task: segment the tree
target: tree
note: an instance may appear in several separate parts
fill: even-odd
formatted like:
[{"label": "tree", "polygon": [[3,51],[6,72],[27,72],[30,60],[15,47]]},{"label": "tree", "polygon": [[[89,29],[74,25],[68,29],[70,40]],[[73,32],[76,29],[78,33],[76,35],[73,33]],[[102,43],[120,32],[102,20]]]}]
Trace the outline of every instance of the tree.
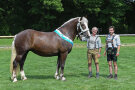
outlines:
[{"label": "tree", "polygon": [[61,0],[29,0],[21,0],[23,1],[17,0],[2,0],[0,4],[0,19],[2,22],[0,23],[0,27],[1,31],[0,34],[2,35],[15,34],[25,29],[30,28],[45,31],[49,31],[51,28],[53,24],[53,23],[56,19],[57,14],[63,11],[64,9],[62,7]]},{"label": "tree", "polygon": [[135,2],[130,2],[130,0],[2,0],[0,4],[0,35],[10,35],[10,34],[14,35],[19,32],[23,30],[28,28],[35,29],[41,31],[52,31],[71,18],[81,16],[87,16],[89,21],[89,26],[90,30],[93,26],[97,26],[100,30],[100,34],[103,34],[108,33],[108,27],[113,24],[116,28],[116,32],[119,33],[135,33],[134,29],[135,23],[134,25],[135,16],[134,18],[135,6]]}]

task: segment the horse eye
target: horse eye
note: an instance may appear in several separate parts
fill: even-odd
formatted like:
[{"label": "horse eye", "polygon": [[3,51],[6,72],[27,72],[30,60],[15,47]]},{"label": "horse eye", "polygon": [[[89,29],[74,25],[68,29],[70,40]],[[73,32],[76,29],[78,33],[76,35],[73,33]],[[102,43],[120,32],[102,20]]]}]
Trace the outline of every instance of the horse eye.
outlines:
[{"label": "horse eye", "polygon": [[85,26],[83,23],[82,26]]},{"label": "horse eye", "polygon": [[85,24],[83,24],[82,27],[85,28],[86,28]]}]

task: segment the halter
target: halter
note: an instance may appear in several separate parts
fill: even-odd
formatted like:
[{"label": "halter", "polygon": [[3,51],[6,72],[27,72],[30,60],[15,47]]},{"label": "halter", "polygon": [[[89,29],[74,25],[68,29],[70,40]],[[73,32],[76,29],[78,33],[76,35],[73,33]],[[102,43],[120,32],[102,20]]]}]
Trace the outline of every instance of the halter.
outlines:
[{"label": "halter", "polygon": [[[79,33],[79,35],[80,35],[85,32],[90,30],[88,29],[90,28],[86,27],[85,29],[82,28],[81,23],[81,22],[80,18],[79,18],[77,26],[77,30]],[[81,31],[80,33],[79,31],[79,26],[81,30]],[[85,23],[84,22],[85,26],[87,26],[87,24]]]}]

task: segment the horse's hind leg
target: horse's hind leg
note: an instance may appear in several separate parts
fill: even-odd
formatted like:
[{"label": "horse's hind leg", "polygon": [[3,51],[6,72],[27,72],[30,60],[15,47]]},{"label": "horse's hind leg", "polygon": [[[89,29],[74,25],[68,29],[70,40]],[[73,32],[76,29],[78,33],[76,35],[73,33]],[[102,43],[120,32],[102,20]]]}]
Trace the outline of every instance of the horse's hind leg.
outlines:
[{"label": "horse's hind leg", "polygon": [[18,73],[18,69],[19,63],[22,57],[22,55],[17,55],[14,61],[13,62],[13,67],[12,76],[13,82],[16,82],[17,81],[17,77],[16,77]]},{"label": "horse's hind leg", "polygon": [[23,56],[20,62],[19,61],[20,66],[20,70],[21,78],[22,80],[26,80],[27,78],[25,75],[23,67],[24,65],[25,60],[27,56],[28,52],[26,52]]},{"label": "horse's hind leg", "polygon": [[60,56],[58,56],[57,65],[56,72],[54,76],[58,81],[59,77],[60,79],[59,74],[60,62]]},{"label": "horse's hind leg", "polygon": [[62,81],[63,79],[63,81],[67,79],[64,77],[64,67],[66,59],[68,52],[64,52],[66,53],[61,53],[60,57],[60,61],[61,71],[60,77]]}]

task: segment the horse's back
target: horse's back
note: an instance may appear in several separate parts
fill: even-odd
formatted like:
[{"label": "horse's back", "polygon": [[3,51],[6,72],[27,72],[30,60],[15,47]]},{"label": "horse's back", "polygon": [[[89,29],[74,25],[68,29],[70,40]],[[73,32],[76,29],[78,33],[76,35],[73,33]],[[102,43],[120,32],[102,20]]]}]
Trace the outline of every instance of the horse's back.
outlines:
[{"label": "horse's back", "polygon": [[34,34],[33,39],[33,43],[32,50],[33,52],[42,56],[50,56],[57,55],[59,51],[60,43],[58,37],[57,37],[55,32],[41,32],[35,31],[38,32]]},{"label": "horse's back", "polygon": [[27,51],[31,51],[41,56],[51,56],[58,55],[59,52],[64,52],[68,50],[69,52],[71,48],[68,47],[68,49],[66,43],[68,44],[70,44],[60,38],[55,32],[42,32],[30,29],[26,29],[28,30],[25,30],[21,32],[16,35],[15,43],[16,47],[17,48],[19,53],[25,52]]}]

